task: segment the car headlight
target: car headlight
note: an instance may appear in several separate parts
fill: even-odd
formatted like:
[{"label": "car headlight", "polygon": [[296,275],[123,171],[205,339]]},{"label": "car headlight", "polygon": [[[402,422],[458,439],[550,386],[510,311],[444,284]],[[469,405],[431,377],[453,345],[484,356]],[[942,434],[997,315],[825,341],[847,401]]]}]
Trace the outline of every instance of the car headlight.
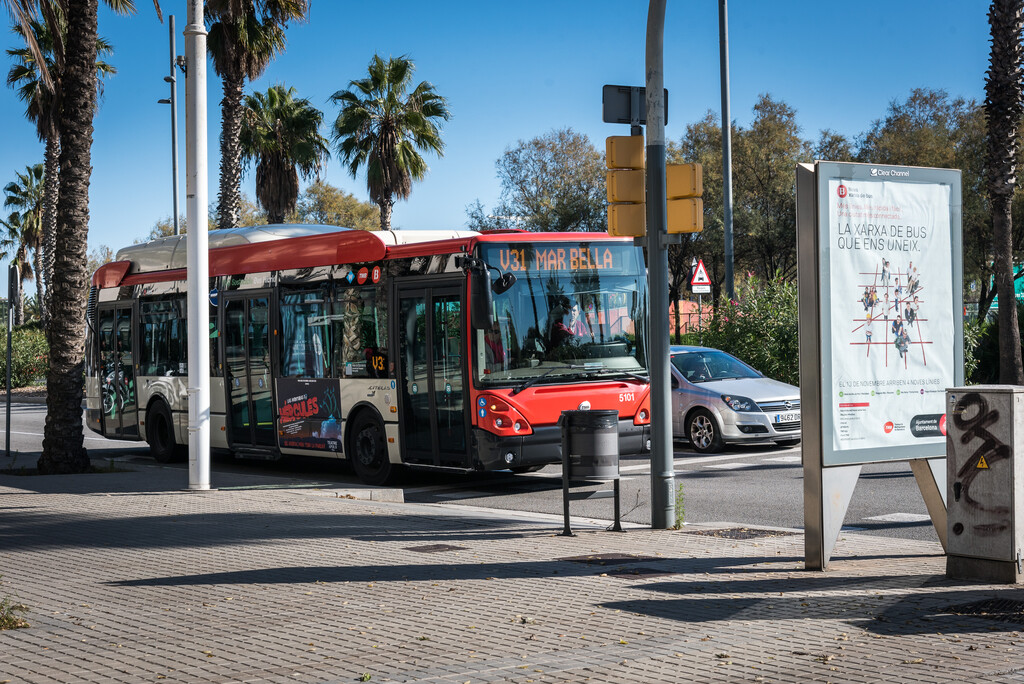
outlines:
[{"label": "car headlight", "polygon": [[733,410],[739,412],[755,412],[760,411],[754,401],[746,397],[731,395],[721,395],[721,399]]}]

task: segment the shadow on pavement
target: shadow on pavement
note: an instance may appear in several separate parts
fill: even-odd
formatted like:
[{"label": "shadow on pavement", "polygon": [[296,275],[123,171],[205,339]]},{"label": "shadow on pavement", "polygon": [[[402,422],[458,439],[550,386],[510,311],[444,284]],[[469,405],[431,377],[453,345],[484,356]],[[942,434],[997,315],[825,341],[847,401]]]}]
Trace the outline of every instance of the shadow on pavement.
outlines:
[{"label": "shadow on pavement", "polygon": [[[1013,632],[1021,630],[1024,616],[1002,614],[969,614],[973,604],[996,602],[1013,603],[1020,594],[1014,590],[996,591],[966,587],[939,592],[898,595],[875,595],[877,591],[906,589],[939,584],[954,586],[954,582],[939,576],[913,576],[898,578],[880,576],[864,578],[836,579],[790,578],[784,581],[766,580],[753,582],[661,583],[642,587],[649,590],[686,594],[687,598],[615,601],[600,604],[602,608],[688,622],[713,622],[728,619],[741,619],[746,621],[815,620],[844,620],[850,625],[878,635],[893,636],[1002,631]],[[745,591],[748,595],[725,598],[708,596],[704,593],[727,594]],[[808,592],[840,591],[842,595],[807,596]]]}]

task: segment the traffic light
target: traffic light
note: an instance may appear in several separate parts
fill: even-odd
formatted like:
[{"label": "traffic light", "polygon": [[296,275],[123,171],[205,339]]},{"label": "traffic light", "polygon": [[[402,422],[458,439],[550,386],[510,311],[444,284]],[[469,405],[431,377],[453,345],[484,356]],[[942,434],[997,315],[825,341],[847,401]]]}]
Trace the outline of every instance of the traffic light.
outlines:
[{"label": "traffic light", "polygon": [[702,166],[698,163],[666,164],[667,228],[667,233],[690,233],[701,232],[703,228],[702,181]]},{"label": "traffic light", "polygon": [[610,235],[635,237],[644,236],[646,219],[645,198],[644,136],[611,136],[606,139],[607,190],[608,208],[608,231]]}]

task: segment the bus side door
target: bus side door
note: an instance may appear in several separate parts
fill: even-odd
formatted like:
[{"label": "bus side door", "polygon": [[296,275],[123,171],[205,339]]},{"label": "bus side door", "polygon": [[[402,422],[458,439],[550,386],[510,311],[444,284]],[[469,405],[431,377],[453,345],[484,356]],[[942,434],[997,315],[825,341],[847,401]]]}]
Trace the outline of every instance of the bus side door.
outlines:
[{"label": "bus side door", "polygon": [[100,383],[102,432],[106,437],[135,437],[139,436],[137,397],[135,385],[133,303],[100,304],[97,314],[98,345],[97,366]]},{"label": "bus side door", "polygon": [[233,293],[224,296],[223,316],[224,360],[229,441],[232,447],[274,448],[277,443],[274,425],[271,365],[270,324],[270,292],[262,291],[257,293]]},{"label": "bus side door", "polygon": [[467,420],[464,389],[465,385],[462,291],[459,283],[429,285],[401,283],[397,285],[398,317],[397,323],[400,400],[400,429],[402,454],[404,462],[454,467],[469,467],[471,462],[468,450]]}]

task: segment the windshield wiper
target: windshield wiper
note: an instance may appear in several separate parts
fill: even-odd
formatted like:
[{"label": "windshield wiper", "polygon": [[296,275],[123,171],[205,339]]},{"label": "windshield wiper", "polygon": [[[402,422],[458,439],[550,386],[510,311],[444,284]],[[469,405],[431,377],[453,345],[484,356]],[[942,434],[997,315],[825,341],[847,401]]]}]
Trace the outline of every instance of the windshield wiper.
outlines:
[{"label": "windshield wiper", "polygon": [[530,378],[514,388],[509,396],[513,396],[532,386],[549,375],[556,370],[569,370],[586,368],[586,366],[578,365],[569,365],[553,366],[540,375]]},{"label": "windshield wiper", "polygon": [[648,375],[643,375],[627,370],[621,369],[603,368],[601,372],[613,375],[624,375],[646,384],[650,384],[650,379]]}]

